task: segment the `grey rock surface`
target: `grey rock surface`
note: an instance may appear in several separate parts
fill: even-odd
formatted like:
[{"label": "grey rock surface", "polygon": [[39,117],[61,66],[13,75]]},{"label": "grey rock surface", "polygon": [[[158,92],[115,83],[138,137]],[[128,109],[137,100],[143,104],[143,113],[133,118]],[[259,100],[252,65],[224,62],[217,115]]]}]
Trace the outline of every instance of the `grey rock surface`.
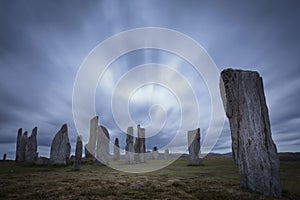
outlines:
[{"label": "grey rock surface", "polygon": [[199,158],[200,148],[200,128],[194,130],[188,131],[188,147],[189,153],[190,165],[200,165],[201,163],[201,159]]},{"label": "grey rock surface", "polygon": [[101,125],[100,127],[99,125],[96,134],[96,140],[96,157],[99,164],[108,165],[109,163],[109,150],[110,138],[108,130],[103,126]]},{"label": "grey rock surface", "polygon": [[17,136],[16,149],[16,154],[15,161],[18,163],[22,161],[20,161],[22,154],[21,148],[22,136],[22,128],[20,128],[19,127]]},{"label": "grey rock surface", "polygon": [[126,143],[125,149],[126,155],[126,159],[128,163],[133,164],[134,162],[134,143],[133,128],[132,126],[127,128]]},{"label": "grey rock surface", "polygon": [[2,161],[6,161],[6,158],[7,154],[5,153],[4,152]]},{"label": "grey rock surface", "polygon": [[28,164],[34,164],[34,163],[38,156],[37,149],[37,127],[33,128],[31,136],[29,136],[29,137],[26,144],[25,149],[25,163]]},{"label": "grey rock surface", "polygon": [[138,162],[145,162],[145,155],[146,151],[145,144],[145,128],[140,128],[140,125],[137,125],[137,136],[135,142],[134,148],[135,154],[135,161]]},{"label": "grey rock surface", "polygon": [[70,156],[71,146],[69,141],[67,124],[64,124],[61,128],[57,133],[52,141],[50,153],[50,164],[53,165],[67,165],[67,158],[68,160]]},{"label": "grey rock surface", "polygon": [[82,150],[83,148],[82,137],[80,136],[77,137],[76,146],[75,153],[74,166],[74,170],[80,170],[81,163],[82,157]]},{"label": "grey rock surface", "polygon": [[229,118],[231,132],[233,157],[239,169],[240,181],[240,186],[263,194],[266,196],[280,198],[282,194],[279,171],[279,160],[276,147],[272,139],[270,125],[268,110],[266,103],[262,79],[257,72],[228,69],[221,72],[221,77],[220,86],[223,102],[228,120]]},{"label": "grey rock surface", "polygon": [[98,116],[96,116],[90,120],[90,131],[89,140],[86,146],[85,147],[85,157],[88,158],[95,158],[97,138],[98,128]]},{"label": "grey rock surface", "polygon": [[120,160],[120,151],[119,142],[118,138],[115,138],[114,149],[114,151],[113,160],[117,161]]},{"label": "grey rock surface", "polygon": [[26,147],[28,140],[28,133],[29,132],[25,131],[21,138],[20,147],[20,148],[19,162],[23,163],[24,162],[25,162],[26,157],[25,153],[26,151]]}]

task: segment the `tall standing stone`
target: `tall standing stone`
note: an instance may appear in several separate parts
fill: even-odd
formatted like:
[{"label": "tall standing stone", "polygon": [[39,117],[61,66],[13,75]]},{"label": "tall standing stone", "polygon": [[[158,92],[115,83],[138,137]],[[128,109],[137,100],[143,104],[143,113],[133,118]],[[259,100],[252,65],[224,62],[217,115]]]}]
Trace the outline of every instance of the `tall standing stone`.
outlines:
[{"label": "tall standing stone", "polygon": [[29,164],[33,164],[37,158],[38,157],[37,148],[37,127],[35,127],[32,131],[31,137],[30,135],[27,142],[27,143],[25,147],[25,163]]},{"label": "tall standing stone", "polygon": [[108,130],[103,126],[101,125],[102,126],[98,126],[97,135],[97,142],[96,153],[96,157],[99,162],[104,165],[108,165],[109,161],[109,148],[110,138]]},{"label": "tall standing stone", "polygon": [[61,128],[57,133],[52,141],[50,153],[50,164],[53,165],[67,165],[67,158],[68,160],[70,156],[71,146],[69,141],[67,124],[64,124]]},{"label": "tall standing stone", "polygon": [[25,151],[26,153],[26,147],[28,140],[28,133],[29,132],[25,131],[21,139],[20,146],[20,155],[19,160],[21,163],[25,162],[26,158]]},{"label": "tall standing stone", "polygon": [[4,152],[2,161],[6,161],[6,158],[7,154],[5,153]]},{"label": "tall standing stone", "polygon": [[96,145],[97,141],[98,123],[98,116],[96,116],[90,120],[90,132],[88,144],[85,147],[85,157],[88,158],[93,158],[95,157]]},{"label": "tall standing stone", "polygon": [[201,159],[199,158],[200,148],[200,128],[194,130],[188,131],[188,147],[189,153],[190,165],[200,165],[201,163]]},{"label": "tall standing stone", "polygon": [[75,155],[74,166],[74,170],[80,170],[82,155],[83,144],[82,143],[82,138],[83,137],[79,136],[77,138],[76,144]]},{"label": "tall standing stone", "polygon": [[169,159],[169,149],[166,149],[164,152],[164,159]]},{"label": "tall standing stone", "polygon": [[127,128],[126,143],[125,150],[126,154],[126,158],[127,162],[131,164],[134,163],[134,146],[133,144],[134,140],[133,131],[133,127],[129,127]]},{"label": "tall standing stone", "polygon": [[22,154],[21,150],[22,134],[22,128],[20,128],[19,127],[17,136],[16,149],[16,155],[15,160],[16,162],[20,162],[21,154]]},{"label": "tall standing stone", "polygon": [[135,152],[135,158],[136,162],[145,162],[145,150],[146,152],[145,143],[145,128],[140,128],[140,125],[137,125],[137,130],[138,134],[136,139],[134,148]]},{"label": "tall standing stone", "polygon": [[279,160],[276,147],[272,139],[268,111],[265,98],[262,79],[257,72],[228,69],[222,72],[221,75],[222,80],[220,85],[223,102],[228,120],[229,118],[231,132],[233,157],[239,169],[241,187],[249,189],[263,194],[267,196],[276,197],[281,197],[282,193],[280,181],[279,168]]},{"label": "tall standing stone", "polygon": [[120,158],[120,153],[119,142],[118,138],[115,138],[114,149],[114,151],[113,160],[118,161]]}]

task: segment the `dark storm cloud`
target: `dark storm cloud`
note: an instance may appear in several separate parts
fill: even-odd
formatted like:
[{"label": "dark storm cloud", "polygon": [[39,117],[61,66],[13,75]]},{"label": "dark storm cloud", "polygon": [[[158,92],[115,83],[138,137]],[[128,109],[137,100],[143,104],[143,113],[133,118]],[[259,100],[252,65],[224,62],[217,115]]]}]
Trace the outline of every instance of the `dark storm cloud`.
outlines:
[{"label": "dark storm cloud", "polygon": [[[148,26],[157,26],[175,29],[184,33],[196,40],[207,50],[220,70],[230,67],[259,71],[263,78],[274,138],[280,151],[299,151],[300,144],[298,127],[300,116],[298,103],[300,99],[300,59],[299,55],[300,49],[299,34],[300,36],[300,3],[296,1],[257,1],[253,2],[227,1],[135,1],[130,3],[121,1],[48,1],[4,1],[0,1],[0,148],[0,153],[9,151],[9,157],[13,159],[13,152],[11,146],[15,142],[17,129],[21,127],[31,133],[33,126],[38,126],[38,140],[42,154],[47,154],[52,139],[63,123],[69,123],[70,139],[73,145],[77,134],[72,117],[72,89],[78,68],[86,56],[97,44],[113,34],[132,28]],[[124,135],[114,122],[110,107],[109,84],[100,85],[96,97],[98,103],[97,108],[101,121],[112,133],[113,138],[119,135],[121,146],[124,146]],[[128,70],[133,66],[149,62],[160,61],[157,53],[149,51],[141,54],[130,54],[120,59],[118,63],[123,68],[111,67],[111,78],[106,79],[114,83]],[[227,152],[230,148],[230,136],[227,122],[223,131],[213,151]],[[147,119],[146,110],[140,109],[132,109],[132,115],[137,119]],[[202,120],[201,133],[205,134],[210,113],[205,111]],[[193,77],[193,72],[179,67],[183,75],[189,75],[191,83],[197,85],[199,80]],[[165,143],[170,139],[159,137],[159,142],[149,140],[148,148]],[[208,105],[201,95],[202,90],[198,90],[198,97],[203,108]],[[176,130],[176,126],[168,125],[164,135]],[[176,109],[170,116],[171,121],[176,121]],[[178,149],[184,149],[182,143],[178,143]],[[149,106],[146,101],[141,107]],[[186,139],[184,133],[182,139]]]}]

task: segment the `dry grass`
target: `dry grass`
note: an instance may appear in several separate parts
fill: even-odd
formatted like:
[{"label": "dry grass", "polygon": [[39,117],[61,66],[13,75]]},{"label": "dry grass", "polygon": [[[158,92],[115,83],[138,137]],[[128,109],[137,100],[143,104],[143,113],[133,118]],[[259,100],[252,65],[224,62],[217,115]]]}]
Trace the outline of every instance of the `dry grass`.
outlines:
[{"label": "dry grass", "polygon": [[[205,158],[203,166],[187,166],[189,160],[185,159],[180,159],[171,165],[161,170],[155,172],[138,174],[131,174],[117,171],[104,166],[90,165],[84,165],[80,171],[73,171],[71,167],[49,167],[27,166],[21,166],[11,162],[4,162],[0,163],[0,198],[3,199],[101,199],[267,199],[261,195],[240,189],[237,169],[230,158]],[[300,180],[300,162],[281,162],[281,175],[284,199],[300,199],[300,190],[299,186]]]}]

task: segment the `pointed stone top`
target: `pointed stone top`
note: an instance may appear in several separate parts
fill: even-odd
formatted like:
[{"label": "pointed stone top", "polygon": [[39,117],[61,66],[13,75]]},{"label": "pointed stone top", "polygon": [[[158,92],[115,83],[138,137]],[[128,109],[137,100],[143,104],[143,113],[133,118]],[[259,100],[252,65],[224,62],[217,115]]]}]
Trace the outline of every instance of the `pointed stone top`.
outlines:
[{"label": "pointed stone top", "polygon": [[63,132],[67,132],[68,130],[67,124],[63,124],[61,128],[62,133]]},{"label": "pointed stone top", "polygon": [[27,137],[28,132],[26,131],[25,130],[24,135],[26,135]]}]

